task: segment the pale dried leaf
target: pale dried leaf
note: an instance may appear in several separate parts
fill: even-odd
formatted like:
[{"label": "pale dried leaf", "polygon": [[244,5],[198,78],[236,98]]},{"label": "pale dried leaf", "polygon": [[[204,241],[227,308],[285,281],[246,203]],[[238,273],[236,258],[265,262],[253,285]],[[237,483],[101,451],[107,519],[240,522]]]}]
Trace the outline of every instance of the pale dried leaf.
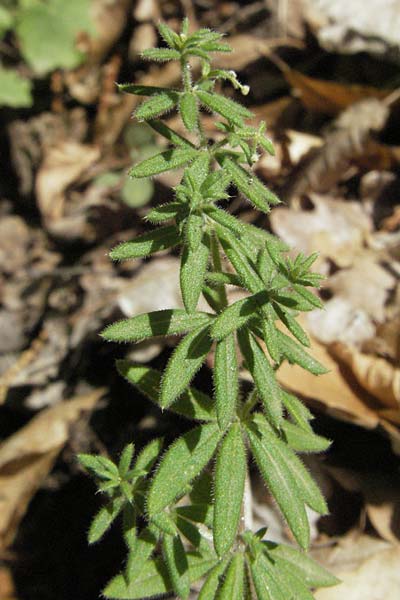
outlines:
[{"label": "pale dried leaf", "polygon": [[77,397],[59,404],[40,413],[25,426],[3,442],[0,446],[0,487],[2,491],[0,498],[0,549],[5,549],[13,540],[19,524],[26,510],[31,499],[51,469],[60,450],[68,440],[71,425],[78,420],[83,412],[91,411],[104,393],[103,388],[82,396]]}]

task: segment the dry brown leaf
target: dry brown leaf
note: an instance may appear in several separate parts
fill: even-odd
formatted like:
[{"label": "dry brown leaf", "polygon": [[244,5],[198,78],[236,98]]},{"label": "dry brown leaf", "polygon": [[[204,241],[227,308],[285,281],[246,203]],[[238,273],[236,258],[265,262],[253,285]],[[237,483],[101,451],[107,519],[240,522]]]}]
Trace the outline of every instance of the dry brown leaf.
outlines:
[{"label": "dry brown leaf", "polygon": [[343,371],[324,346],[312,338],[309,353],[329,369],[329,373],[318,377],[304,370],[300,367],[284,363],[277,372],[278,381],[287,389],[306,398],[316,400],[324,406],[330,415],[357,424],[370,429],[374,428],[379,424],[379,419],[371,403],[371,399],[349,378],[345,376]]},{"label": "dry brown leaf", "polygon": [[0,566],[0,600],[17,600],[17,596],[13,578],[11,571],[7,566]]},{"label": "dry brown leaf", "polygon": [[371,355],[364,354],[355,348],[339,342],[332,345],[331,349],[335,356],[349,367],[360,385],[366,390],[380,400],[383,405],[390,409],[396,409],[400,412],[400,370],[384,359]]},{"label": "dry brown leaf", "polygon": [[0,550],[4,550],[13,540],[20,522],[26,511],[31,499],[51,469],[58,454],[69,438],[70,426],[81,417],[82,412],[91,411],[104,393],[104,389],[99,389],[85,395],[71,399],[41,412],[25,426],[3,442],[0,446]]},{"label": "dry brown leaf", "polygon": [[360,558],[366,549],[365,539],[367,535],[355,540],[345,540],[343,551],[340,545],[332,550],[329,559],[325,564],[330,569],[341,579],[342,583],[332,588],[321,589],[314,593],[315,600],[398,600],[400,592],[400,571],[399,567],[400,555],[400,549],[396,547],[391,547],[375,539],[370,538],[367,557],[361,561]]},{"label": "dry brown leaf", "polygon": [[383,99],[389,95],[392,90],[383,90],[373,87],[354,84],[344,84],[303,75],[303,74],[287,67],[282,69],[285,77],[288,82],[297,92],[304,106],[309,110],[331,115],[337,115],[344,109],[355,103],[368,98]]},{"label": "dry brown leaf", "polygon": [[36,181],[36,189],[38,206],[47,228],[52,232],[56,232],[60,222],[64,217],[66,206],[65,192],[69,186],[76,182],[81,175],[100,157],[100,149],[96,147],[67,141],[49,149],[39,170]]},{"label": "dry brown leaf", "polygon": [[353,202],[345,202],[341,200],[316,194],[310,194],[309,199],[312,206],[312,210],[305,210],[290,208],[276,208],[271,213],[271,222],[274,232],[288,244],[307,254],[317,251],[324,257],[331,258],[339,267],[348,267],[353,263],[354,257],[359,251],[372,228],[371,220],[365,213],[359,203]]}]

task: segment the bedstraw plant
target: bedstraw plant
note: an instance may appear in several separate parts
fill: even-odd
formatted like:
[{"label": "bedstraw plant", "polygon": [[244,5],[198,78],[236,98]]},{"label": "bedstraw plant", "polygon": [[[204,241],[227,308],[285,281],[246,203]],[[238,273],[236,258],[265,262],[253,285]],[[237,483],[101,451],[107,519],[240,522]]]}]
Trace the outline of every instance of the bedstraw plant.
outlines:
[{"label": "bedstraw plant", "polygon": [[[80,455],[81,464],[94,476],[107,501],[90,526],[89,543],[97,542],[120,514],[128,558],[122,572],[112,579],[103,592],[106,598],[141,599],[165,594],[187,599],[193,583],[197,582],[198,600],[310,600],[312,588],[336,584],[336,579],[306,555],[310,537],[306,506],[323,515],[328,511],[322,495],[297,453],[324,451],[330,442],[314,433],[310,425],[312,415],[300,400],[279,386],[275,373],[284,360],[302,367],[317,376],[326,369],[307,353],[308,336],[296,319],[297,313],[321,307],[320,299],[309,289],[318,286],[321,277],[311,270],[317,255],[288,257],[286,245],[259,227],[239,221],[225,209],[235,188],[259,211],[266,213],[280,201],[252,171],[261,150],[273,154],[272,144],[265,136],[265,124],[247,125],[253,114],[239,103],[216,92],[220,82],[229,82],[245,96],[249,88],[239,82],[235,72],[211,67],[212,53],[231,51],[219,33],[203,28],[190,35],[186,19],[179,34],[160,23],[159,32],[167,46],[143,51],[143,58],[161,62],[178,61],[182,72],[182,87],[170,89],[132,84],[119,85],[121,92],[147,97],[135,111],[136,120],[145,121],[170,143],[168,149],[132,167],[132,178],[147,178],[172,169],[184,168],[181,182],[176,186],[174,200],[151,209],[146,218],[156,228],[114,248],[109,256],[116,261],[142,258],[173,247],[181,248],[180,287],[184,307],[141,314],[108,326],[101,334],[105,340],[132,343],[159,336],[182,335],[162,374],[149,367],[121,360],[116,364],[121,375],[161,408],[195,421],[195,426],[164,450],[162,439],[155,439],[134,457],[134,444],[127,445],[117,465],[102,456]],[[298,547],[268,542],[268,530],[251,531],[251,495],[248,464],[252,457],[284,517]],[[212,398],[190,384],[211,351],[214,351],[214,394]],[[158,119],[176,108],[188,133],[182,136]],[[246,369],[254,383],[248,396],[244,395],[239,382],[240,369]],[[215,116],[218,135],[210,138],[204,127],[204,111]],[[227,285],[241,289],[240,300],[228,303]],[[197,309],[201,295],[210,308],[205,311]]]}]

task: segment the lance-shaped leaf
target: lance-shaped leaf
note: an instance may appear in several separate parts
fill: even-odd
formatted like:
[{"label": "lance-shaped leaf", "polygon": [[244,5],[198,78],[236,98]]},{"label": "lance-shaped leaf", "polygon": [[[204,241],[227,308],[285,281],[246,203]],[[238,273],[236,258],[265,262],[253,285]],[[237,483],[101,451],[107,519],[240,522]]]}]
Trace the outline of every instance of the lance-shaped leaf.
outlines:
[{"label": "lance-shaped leaf", "polygon": [[154,526],[144,528],[137,538],[134,545],[130,550],[128,555],[128,559],[124,575],[125,579],[128,584],[136,579],[157,546],[158,540],[158,535]]},{"label": "lance-shaped leaf", "polygon": [[279,363],[281,356],[281,352],[278,337],[277,330],[274,323],[273,311],[271,305],[264,305],[262,312],[262,326],[263,334],[262,338],[264,341],[269,354],[275,362]]},{"label": "lance-shaped leaf", "polygon": [[172,335],[177,335],[190,332],[202,325],[209,323],[213,316],[198,312],[190,315],[185,311],[181,309],[167,309],[138,315],[132,318],[119,321],[105,328],[101,334],[103,338],[109,341],[124,342],[137,342],[152,337]]},{"label": "lance-shaped leaf", "polygon": [[194,253],[200,246],[203,236],[203,218],[200,214],[191,213],[188,217],[186,221],[186,226],[185,230],[186,238],[189,248]]},{"label": "lance-shaped leaf", "polygon": [[250,562],[250,567],[252,578],[257,595],[257,600],[293,600],[293,598],[287,597],[285,593],[274,576],[272,570],[271,566],[265,556],[260,554]]},{"label": "lance-shaped leaf", "polygon": [[197,600],[215,600],[217,591],[221,584],[224,572],[226,568],[228,562],[227,558],[221,560],[210,572],[207,577],[202,587]]},{"label": "lance-shaped leaf", "polygon": [[[201,535],[199,527],[191,522],[183,518],[178,515],[175,515],[175,520],[177,527],[179,531],[186,540],[197,550],[205,555],[207,554],[216,556],[211,548],[208,541]],[[203,532],[206,530],[209,536],[209,532],[204,528],[202,528]]]},{"label": "lance-shaped leaf", "polygon": [[157,120],[149,120],[148,125],[154,129],[158,133],[164,137],[170,142],[175,145],[184,148],[194,149],[196,147],[191,142],[184,137],[177,133],[161,121]]},{"label": "lance-shaped leaf", "polygon": [[160,395],[160,407],[167,408],[182,394],[204,362],[208,353],[211,348],[212,342],[209,336],[209,326],[204,326],[188,334],[180,343],[176,348],[169,361],[165,370],[161,384]]},{"label": "lance-shaped leaf", "polygon": [[232,333],[216,344],[214,367],[214,374],[215,396],[217,415],[219,425],[222,431],[225,431],[227,427],[233,420],[236,414],[236,410],[238,398],[238,370],[235,340],[234,334]]},{"label": "lance-shaped leaf", "polygon": [[328,587],[338,584],[339,580],[306,554],[306,553],[298,550],[290,546],[268,542],[266,544],[266,553],[273,561],[286,562],[289,566],[294,574],[300,579],[304,580],[309,587]]},{"label": "lance-shaped leaf", "polygon": [[298,452],[322,452],[328,449],[331,444],[330,440],[321,436],[317,435],[310,430],[306,430],[302,427],[288,421],[284,421],[282,425],[282,430],[289,447]]},{"label": "lance-shaped leaf", "polygon": [[243,596],[244,588],[245,564],[245,558],[243,553],[239,552],[234,555],[226,571],[225,578],[218,596],[218,600],[242,600]]},{"label": "lance-shaped leaf", "polygon": [[274,308],[277,314],[281,320],[287,328],[299,342],[305,346],[310,346],[310,342],[308,337],[306,333],[291,314],[284,310],[276,303],[273,304]]},{"label": "lance-shaped leaf", "polygon": [[282,407],[281,390],[276,378],[275,373],[265,354],[252,334],[246,330],[240,330],[238,333],[238,339],[242,354],[246,361],[246,365],[254,380],[265,411],[272,424],[279,428],[282,418]]},{"label": "lance-shaped leaf", "polygon": [[117,84],[118,90],[122,92],[143,96],[152,96],[172,92],[177,94],[177,91],[166,88],[145,85],[139,84],[125,83],[127,84]]},{"label": "lance-shaped leaf", "polygon": [[[150,368],[141,364],[132,364],[128,361],[120,359],[117,363],[117,368],[120,374],[136,387],[136,388],[153,402],[159,405],[161,376],[160,372]],[[181,396],[170,408],[173,412],[183,415],[187,418],[208,421],[212,421],[216,420],[216,414],[213,400],[206,394],[194,388],[190,387],[185,389]]]},{"label": "lance-shaped leaf", "polygon": [[180,284],[183,303],[188,313],[193,313],[196,309],[198,302],[201,293],[208,264],[210,249],[208,236],[205,234],[196,250],[192,250],[188,244],[184,245],[181,259],[180,278]]},{"label": "lance-shaped leaf", "polygon": [[285,598],[293,600],[314,600],[313,596],[309,590],[304,580],[299,578],[296,574],[294,574],[289,565],[283,561],[277,560],[276,559],[272,560],[268,553],[264,552],[263,558],[268,560],[266,566],[272,573],[280,588],[284,594]]},{"label": "lance-shaped leaf", "polygon": [[141,474],[147,474],[151,470],[159,455],[162,448],[163,442],[163,438],[155,438],[144,447],[137,457],[135,461],[134,468],[129,473],[130,477],[138,476]]},{"label": "lance-shaped leaf", "polygon": [[305,299],[308,303],[317,308],[318,308],[322,309],[324,306],[321,300],[313,293],[306,288],[301,285],[295,284],[294,283],[293,287],[296,292]]},{"label": "lance-shaped leaf", "polygon": [[93,544],[99,540],[109,528],[121,511],[125,501],[125,499],[121,497],[117,497],[109,502],[104,506],[102,507],[94,518],[91,524],[88,535],[88,540],[89,544]]},{"label": "lance-shaped leaf", "polygon": [[253,317],[255,312],[263,302],[268,302],[269,298],[265,291],[263,291],[248,297],[237,301],[229,306],[216,317],[210,329],[210,334],[213,339],[221,340],[231,333],[241,328]]},{"label": "lance-shaped leaf", "polygon": [[157,28],[160,34],[169,47],[174,48],[180,48],[182,43],[181,39],[178,34],[175,33],[169,26],[162,22],[157,23]]},{"label": "lance-shaped leaf", "polygon": [[209,109],[219,114],[228,120],[240,126],[243,124],[243,119],[251,118],[254,114],[238,103],[225,97],[205,91],[198,90],[196,93],[202,104]]},{"label": "lance-shaped leaf", "polygon": [[[166,566],[164,562],[161,558],[154,558],[146,561],[138,577],[128,583],[123,574],[114,577],[106,587],[103,592],[105,598],[125,600],[142,600],[145,598],[162,595],[172,591],[172,583]],[[216,562],[215,558],[205,557],[196,552],[188,552],[187,557],[189,568],[189,581],[193,582],[199,579],[211,569],[212,569]]]},{"label": "lance-shaped leaf", "polygon": [[246,472],[246,452],[239,423],[234,423],[229,430],[222,442],[218,451],[215,470],[215,481],[214,524],[213,530],[214,540],[214,546],[218,555],[222,556],[230,550],[235,538],[240,518],[243,497]]},{"label": "lance-shaped leaf", "polygon": [[194,94],[190,92],[186,92],[181,94],[179,102],[179,111],[183,122],[185,126],[188,131],[193,131],[197,127],[198,121],[198,108],[196,98]]},{"label": "lance-shaped leaf", "polygon": [[254,414],[253,420],[261,434],[273,444],[276,459],[286,466],[292,475],[297,488],[298,496],[312,509],[321,514],[327,514],[328,511],[326,503],[317,485],[300,459],[286,443],[281,439],[277,437],[273,429],[261,414]]},{"label": "lance-shaped leaf", "polygon": [[145,218],[148,221],[154,224],[157,224],[174,219],[178,217],[185,217],[187,213],[187,208],[182,203],[178,202],[171,202],[161,205],[157,206],[150,210],[147,214]]},{"label": "lance-shaped leaf", "polygon": [[180,148],[172,148],[147,159],[132,168],[129,173],[131,177],[139,178],[146,177],[150,177],[164,172],[182,167],[192,161],[195,157],[198,150],[188,147]]},{"label": "lance-shaped leaf", "polygon": [[279,344],[283,354],[290,364],[297,364],[305,369],[315,375],[319,375],[327,373],[328,371],[322,364],[305,352],[301,345],[291,338],[282,332],[278,331]]},{"label": "lance-shaped leaf", "polygon": [[109,459],[100,455],[98,456],[82,453],[78,455],[78,459],[82,466],[90,472],[90,474],[96,477],[107,479],[114,479],[119,477],[119,472],[117,466]]},{"label": "lance-shaped leaf", "polygon": [[244,287],[254,294],[261,291],[264,291],[265,286],[254,267],[246,252],[247,249],[228,232],[224,231],[217,227],[218,236],[222,246],[226,254],[240,278]]},{"label": "lance-shaped leaf", "polygon": [[267,188],[263,184],[254,174],[247,171],[245,169],[228,158],[226,158],[222,161],[222,166],[229,174],[235,186],[242,192],[244,196],[250,200],[257,209],[263,212],[269,212],[270,208],[270,205],[275,205],[280,203],[279,198]]},{"label": "lance-shaped leaf", "polygon": [[297,425],[302,428],[306,431],[313,431],[309,422],[314,418],[312,414],[304,404],[297,398],[293,395],[283,390],[282,391],[282,400],[285,407],[290,416]]},{"label": "lance-shaped leaf", "polygon": [[156,252],[176,246],[180,241],[180,237],[178,229],[174,226],[164,226],[139,236],[131,241],[120,244],[113,249],[110,253],[111,259],[116,261],[132,259],[141,257],[145,257]]},{"label": "lance-shaped leaf", "polygon": [[175,593],[184,600],[189,597],[190,589],[189,575],[188,568],[189,570],[186,554],[180,536],[164,535],[162,545],[164,558],[167,566],[171,582]]},{"label": "lance-shaped leaf", "polygon": [[153,96],[149,99],[141,103],[135,112],[135,117],[139,120],[145,120],[154,119],[163,114],[173,109],[178,104],[179,96],[176,92],[168,91]]},{"label": "lance-shaped leaf", "polygon": [[121,477],[125,477],[127,474],[131,465],[135,448],[133,443],[129,443],[124,449],[121,455],[118,465],[118,470]]},{"label": "lance-shaped leaf", "polygon": [[252,422],[247,428],[251,449],[261,473],[285,518],[296,539],[302,548],[307,548],[309,544],[309,525],[304,506],[303,500],[299,495],[296,481],[286,464],[282,459],[279,453],[276,452],[277,446],[276,440],[273,435],[266,436],[264,432],[260,432],[257,426]]},{"label": "lance-shaped leaf", "polygon": [[165,454],[150,487],[147,500],[147,510],[150,517],[160,512],[170,504],[186,490],[187,486],[203,469],[213,456],[221,434],[217,424],[211,423],[192,429],[174,442]]},{"label": "lance-shaped leaf", "polygon": [[180,52],[174,49],[164,48],[151,48],[141,51],[141,57],[147,60],[152,60],[158,62],[164,62],[172,60],[179,60],[181,55],[180,56]]},{"label": "lance-shaped leaf", "polygon": [[127,546],[128,550],[132,550],[135,548],[137,541],[136,518],[136,511],[134,506],[128,502],[125,505],[123,511],[123,534],[124,540]]},{"label": "lance-shaped leaf", "polygon": [[192,504],[188,505],[180,506],[175,509],[176,514],[183,519],[191,521],[195,523],[202,523],[208,526],[208,527],[212,527],[213,517],[213,506],[209,504],[205,503],[199,504]]}]

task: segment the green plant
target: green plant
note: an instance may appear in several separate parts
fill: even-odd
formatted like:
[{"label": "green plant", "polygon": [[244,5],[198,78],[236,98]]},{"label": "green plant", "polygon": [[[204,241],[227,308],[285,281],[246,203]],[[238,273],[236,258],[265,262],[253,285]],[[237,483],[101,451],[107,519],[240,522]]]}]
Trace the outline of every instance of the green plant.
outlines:
[{"label": "green plant", "polygon": [[[210,53],[230,51],[219,34],[204,28],[190,35],[186,19],[179,35],[162,23],[158,28],[168,47],[144,51],[145,58],[161,61],[176,60],[181,63],[183,87],[179,90],[128,84],[119,86],[122,91],[149,97],[136,109],[136,119],[145,121],[172,144],[169,149],[134,166],[130,175],[135,178],[149,177],[168,170],[185,167],[181,182],[175,189],[175,201],[151,209],[146,219],[159,227],[111,250],[111,258],[118,261],[143,257],[178,245],[182,247],[180,281],[184,308],[143,314],[110,325],[102,334],[107,341],[135,342],[156,336],[183,335],[162,374],[145,366],[118,360],[118,372],[159,406],[199,423],[173,443],[160,458],[162,440],[154,440],[139,453],[132,466],[133,446],[125,448],[118,465],[100,456],[80,455],[80,462],[94,475],[108,502],[91,523],[89,543],[96,542],[121,512],[128,555],[126,567],[103,590],[107,598],[140,599],[173,591],[180,599],[188,598],[191,582],[204,579],[198,599],[306,600],[312,598],[310,588],[335,584],[337,580],[308,557],[309,527],[305,506],[325,515],[326,502],[296,452],[325,451],[330,442],[312,432],[308,408],[279,386],[274,373],[285,359],[318,375],[326,370],[302,348],[309,345],[307,335],[296,320],[296,313],[322,306],[319,299],[307,288],[318,285],[320,276],[309,270],[317,256],[287,258],[287,249],[277,238],[254,226],[241,222],[220,207],[220,202],[229,201],[228,189],[233,185],[258,209],[266,213],[278,200],[251,171],[261,148],[272,154],[272,145],[264,135],[265,123],[253,128],[243,122],[253,114],[241,105],[215,92],[217,81],[228,80],[245,95],[249,88],[240,84],[234,72],[211,68]],[[266,529],[253,533],[249,519],[251,497],[247,463],[250,452],[301,549],[264,540]],[[214,345],[214,399],[189,385]],[[194,142],[175,132],[157,118],[176,107]],[[202,125],[202,109],[221,117],[215,125],[221,133],[217,142],[209,139]],[[254,389],[244,398],[239,387],[238,341],[242,363],[254,380]],[[228,305],[226,285],[240,287],[247,295]],[[192,79],[191,57],[200,61],[201,70],[197,80]],[[201,294],[209,304],[211,313],[196,310]],[[148,523],[138,531],[137,520]],[[287,331],[276,326],[279,320]]]},{"label": "green plant", "polygon": [[[76,48],[76,39],[78,34],[83,32],[94,33],[94,28],[90,16],[90,0],[26,0],[3,0],[0,10],[0,41],[6,33],[11,32],[24,60],[36,76],[42,77],[57,68],[71,69],[77,67],[82,61],[85,55]],[[15,107],[28,107],[32,105],[31,88],[31,82],[22,76],[14,69],[2,66],[0,61],[0,105]]]}]

